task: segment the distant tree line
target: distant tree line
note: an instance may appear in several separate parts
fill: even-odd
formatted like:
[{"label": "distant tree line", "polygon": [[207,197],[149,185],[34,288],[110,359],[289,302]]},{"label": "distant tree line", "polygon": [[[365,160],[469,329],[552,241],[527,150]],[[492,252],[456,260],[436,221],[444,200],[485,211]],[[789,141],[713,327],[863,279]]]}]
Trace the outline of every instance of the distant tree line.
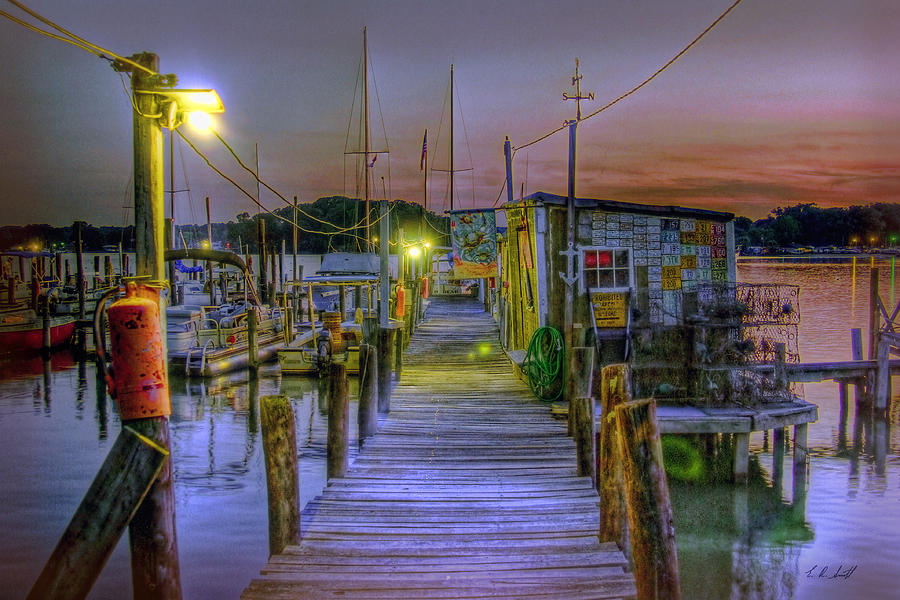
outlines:
[{"label": "distant tree line", "polygon": [[[24,226],[6,226],[0,227],[0,249],[11,250],[19,249],[26,250],[71,250],[74,246],[75,238],[74,225],[63,227],[54,227],[47,224],[33,224]],[[82,227],[82,238],[85,251],[99,251],[105,246],[117,246],[121,243],[124,249],[134,251],[134,225],[124,227],[110,226],[95,226],[87,224]]]},{"label": "distant tree line", "polygon": [[[774,209],[766,218],[754,221],[746,217],[735,218],[736,243],[743,247],[834,246],[890,246],[900,244],[900,204],[886,203],[840,208],[821,208],[812,202]],[[350,228],[365,221],[365,205],[361,200],[342,196],[323,197],[312,203],[299,205],[297,224],[301,228],[298,234],[298,253],[324,253],[332,251],[356,252],[364,248],[365,228]],[[279,248],[284,239],[288,251],[292,250],[293,207],[286,206],[270,213],[242,213],[226,223],[212,223],[213,240],[237,250],[239,242],[245,251],[257,253],[257,223],[261,218],[265,223],[267,244]],[[395,243],[401,227],[407,242],[419,239],[421,222],[421,237],[436,245],[449,245],[449,218],[424,211],[418,204],[397,200],[391,203],[390,222],[391,240]],[[0,227],[0,249],[72,249],[74,245],[74,226],[54,227],[44,224]],[[83,227],[84,251],[100,251],[105,246],[122,246],[125,251],[134,251],[134,227],[98,226],[87,224]],[[180,246],[197,247],[208,238],[205,223],[176,226]],[[370,203],[371,236],[378,238],[379,202]]]},{"label": "distant tree line", "polygon": [[[334,251],[356,252],[365,249],[365,205],[362,200],[332,195],[298,207],[298,253],[324,253]],[[293,206],[286,206],[270,213],[242,213],[226,223],[212,223],[213,241],[238,250],[239,243],[244,251],[258,253],[258,220],[264,220],[267,246],[280,248],[283,239],[288,252],[292,251]],[[401,200],[391,201],[389,219],[392,242],[396,242],[399,228],[403,228],[404,240],[408,242],[417,240],[421,237],[435,245],[449,245],[449,218],[424,211],[420,205]],[[44,223],[24,226],[0,226],[0,248],[8,250],[17,249],[74,250],[74,226],[54,227]],[[121,242],[124,251],[135,251],[134,227],[96,226],[85,224],[82,229],[84,251],[100,251],[106,246],[118,247]],[[207,224],[176,225],[177,247],[199,247],[207,238]],[[372,201],[370,205],[370,229],[373,237],[378,238],[380,207],[379,202]],[[360,223],[363,227],[352,228]]]},{"label": "distant tree line", "polygon": [[852,206],[844,208],[820,208],[814,202],[786,207],[779,207],[772,211],[768,217],[755,221],[745,217],[737,217],[735,221],[736,244],[743,247],[756,246],[770,248],[796,246],[890,246],[900,244],[900,205],[891,203],[880,203],[864,206]]}]

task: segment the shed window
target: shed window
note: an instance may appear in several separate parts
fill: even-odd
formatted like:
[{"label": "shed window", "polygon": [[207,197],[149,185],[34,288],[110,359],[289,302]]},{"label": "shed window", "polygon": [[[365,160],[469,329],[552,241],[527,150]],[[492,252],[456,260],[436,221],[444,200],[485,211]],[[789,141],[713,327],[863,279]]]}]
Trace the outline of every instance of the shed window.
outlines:
[{"label": "shed window", "polygon": [[581,271],[582,291],[599,288],[628,288],[632,287],[631,260],[630,249],[616,248],[584,248],[581,252]]}]

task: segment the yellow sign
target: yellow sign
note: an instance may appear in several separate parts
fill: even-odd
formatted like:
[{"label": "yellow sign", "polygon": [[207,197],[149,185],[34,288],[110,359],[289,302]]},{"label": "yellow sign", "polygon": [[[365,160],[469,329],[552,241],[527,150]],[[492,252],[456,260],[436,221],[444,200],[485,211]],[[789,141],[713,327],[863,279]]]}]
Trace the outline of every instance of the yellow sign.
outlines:
[{"label": "yellow sign", "polygon": [[591,300],[596,328],[622,328],[626,327],[628,304],[628,293],[624,292],[595,292],[591,294]]}]

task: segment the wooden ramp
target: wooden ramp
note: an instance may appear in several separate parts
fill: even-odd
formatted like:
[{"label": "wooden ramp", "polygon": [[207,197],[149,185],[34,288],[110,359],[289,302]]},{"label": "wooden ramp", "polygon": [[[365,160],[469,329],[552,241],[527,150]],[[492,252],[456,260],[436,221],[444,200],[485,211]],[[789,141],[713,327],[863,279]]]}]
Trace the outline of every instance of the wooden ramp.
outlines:
[{"label": "wooden ramp", "polygon": [[513,376],[511,365],[499,347],[497,327],[473,298],[434,298],[426,322],[419,327],[405,355],[401,380],[393,392],[391,414],[380,422],[379,433],[365,444],[345,478],[333,479],[323,494],[305,506],[301,516],[302,542],[273,557],[242,595],[245,600],[268,598],[444,598],[539,598],[572,599],[632,597],[635,593],[633,574],[625,572],[627,562],[614,544],[598,543],[598,497],[589,479],[575,475],[575,448],[563,422],[552,420],[548,406],[533,399],[526,385]]}]

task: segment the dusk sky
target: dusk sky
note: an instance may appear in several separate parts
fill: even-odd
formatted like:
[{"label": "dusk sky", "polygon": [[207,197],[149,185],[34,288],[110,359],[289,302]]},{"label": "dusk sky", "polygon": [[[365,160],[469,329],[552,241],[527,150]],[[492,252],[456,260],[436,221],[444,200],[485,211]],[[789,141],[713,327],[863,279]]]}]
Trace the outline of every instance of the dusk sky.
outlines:
[{"label": "dusk sky", "polygon": [[[385,177],[390,197],[422,202],[422,174],[419,169],[423,132],[427,127],[432,167],[447,169],[448,109],[438,138],[452,61],[457,85],[456,167],[475,170],[458,174],[457,207],[493,206],[504,180],[504,136],[518,147],[554,129],[575,114],[574,102],[565,102],[576,57],[581,59],[582,91],[595,93],[596,101],[583,103],[585,115],[640,83],[684,47],[730,5],[733,0],[475,1],[268,1],[264,2],[88,0],[27,0],[30,8],[85,39],[125,57],[144,50],[160,55],[160,72],[178,74],[180,88],[216,88],[227,109],[213,125],[250,165],[258,143],[260,176],[283,194],[308,202],[322,196],[356,193],[352,161],[343,156],[366,26],[375,82],[371,104],[373,148],[383,150],[385,134],[392,153],[377,160],[374,178]],[[676,63],[640,91],[579,126],[577,196],[716,209],[760,219],[775,207],[813,201],[823,207],[898,201],[900,188],[900,4],[897,0],[746,0]],[[130,223],[132,148],[131,108],[119,77],[104,60],[0,18],[0,109],[4,118],[0,136],[0,224],[49,223],[60,227],[82,218],[97,226]],[[186,145],[177,141],[175,189],[192,189],[177,196],[176,222],[204,222],[203,197],[211,196],[214,221],[228,221],[241,211],[258,212],[248,199],[210,170]],[[517,153],[514,168],[516,198],[527,173],[526,192],[566,193],[567,134],[562,132]],[[184,129],[213,162],[255,193],[255,186],[214,137]],[[432,173],[429,209],[446,210],[447,174]],[[261,202],[273,210],[284,204],[264,189]],[[0,1],[5,11],[35,22],[10,3]],[[353,141],[359,124],[349,124]]]}]

